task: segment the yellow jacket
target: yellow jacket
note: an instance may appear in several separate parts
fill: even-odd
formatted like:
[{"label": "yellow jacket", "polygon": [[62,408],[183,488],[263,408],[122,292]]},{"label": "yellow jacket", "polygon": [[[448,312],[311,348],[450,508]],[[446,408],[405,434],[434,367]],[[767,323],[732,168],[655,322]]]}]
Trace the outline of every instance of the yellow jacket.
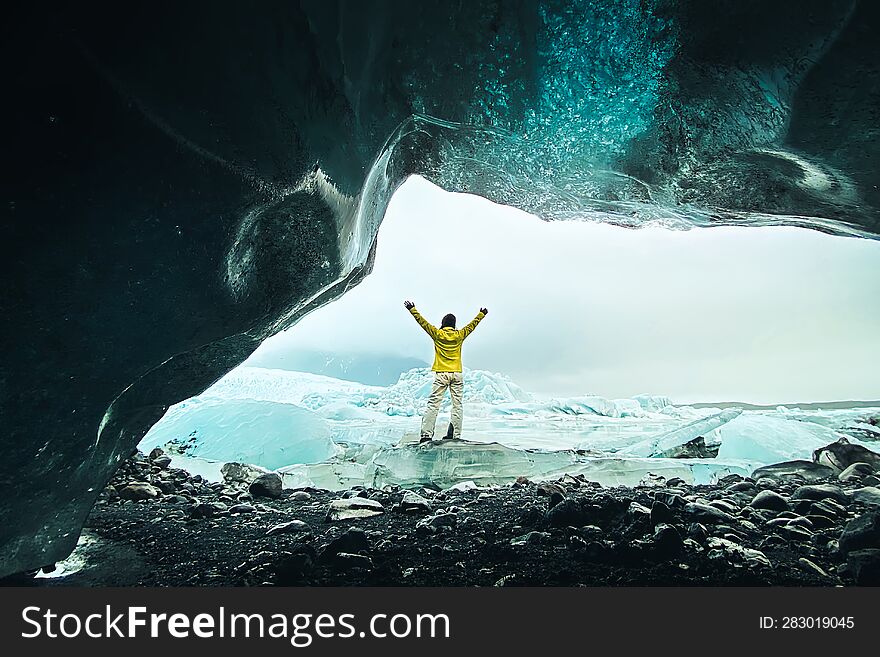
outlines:
[{"label": "yellow jacket", "polygon": [[434,342],[435,348],[435,359],[431,370],[437,372],[462,372],[461,349],[464,339],[475,329],[477,325],[485,316],[484,312],[479,312],[474,320],[459,330],[450,327],[438,328],[431,324],[413,307],[410,312],[422,328],[427,332]]}]

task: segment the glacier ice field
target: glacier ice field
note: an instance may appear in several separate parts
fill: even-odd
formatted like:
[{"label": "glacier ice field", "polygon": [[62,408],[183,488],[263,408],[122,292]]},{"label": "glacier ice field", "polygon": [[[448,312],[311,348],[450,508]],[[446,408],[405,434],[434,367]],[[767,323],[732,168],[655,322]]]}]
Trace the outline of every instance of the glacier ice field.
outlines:
[{"label": "glacier ice field", "polygon": [[[804,410],[780,406],[772,410],[680,407],[664,396],[638,395],[631,399],[608,399],[593,395],[548,399],[530,394],[503,375],[479,370],[465,370],[463,441],[435,441],[430,447],[413,444],[434,376],[426,367],[408,370],[392,386],[378,387],[314,374],[253,367],[239,367],[200,395],[172,406],[138,445],[145,452],[159,446],[171,455],[175,465],[218,481],[222,464],[234,460],[281,472],[286,487],[313,487],[337,490],[357,485],[380,487],[389,484],[438,487],[503,484],[523,475],[536,480],[579,474],[605,485],[633,485],[661,477],[679,477],[690,483],[709,483],[729,473],[747,475],[759,466],[797,459],[810,460],[813,450],[843,438],[876,450],[880,442],[880,428],[866,421],[880,409]],[[693,458],[676,458],[669,455],[701,436],[706,449]],[[450,403],[447,395],[437,423],[437,438],[446,432]]]}]

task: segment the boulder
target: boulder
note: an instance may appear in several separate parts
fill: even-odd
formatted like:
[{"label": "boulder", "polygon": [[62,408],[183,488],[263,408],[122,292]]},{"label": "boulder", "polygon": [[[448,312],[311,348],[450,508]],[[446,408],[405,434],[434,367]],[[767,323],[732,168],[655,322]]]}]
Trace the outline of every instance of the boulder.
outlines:
[{"label": "boulder", "polygon": [[688,503],[685,507],[685,511],[693,517],[696,521],[715,524],[720,523],[735,523],[736,519],[732,515],[713,506],[701,503]]},{"label": "boulder", "polygon": [[794,491],[791,499],[798,500],[808,500],[817,501],[825,499],[831,499],[839,503],[844,504],[848,502],[848,496],[840,487],[830,484],[817,484],[801,486]]},{"label": "boulder", "polygon": [[235,462],[224,463],[221,469],[221,473],[225,482],[232,484],[239,483],[250,484],[258,478],[269,471],[258,466]]},{"label": "boulder", "polygon": [[865,477],[873,474],[876,470],[870,465],[859,461],[858,463],[854,463],[849,466],[839,474],[838,479],[841,481],[858,481]]},{"label": "boulder", "polygon": [[857,585],[862,586],[880,586],[880,549],[863,549],[851,551],[847,556],[847,569],[852,575]]},{"label": "boulder", "polygon": [[755,495],[749,506],[760,509],[765,509],[775,511],[788,511],[790,507],[786,499],[781,495],[771,490],[764,490]]},{"label": "boulder", "polygon": [[126,486],[119,491],[119,496],[125,500],[133,500],[133,501],[154,499],[160,494],[159,490],[151,485],[143,482],[136,482]]},{"label": "boulder", "polygon": [[869,506],[880,506],[880,488],[872,486],[867,486],[850,491],[853,500]]},{"label": "boulder", "polygon": [[839,546],[841,553],[846,554],[852,551],[871,548],[880,548],[880,511],[872,511],[863,514],[849,521],[845,526],[839,539]]},{"label": "boulder", "polygon": [[250,485],[249,488],[249,493],[255,497],[280,498],[283,490],[282,479],[280,475],[273,472],[259,475]]},{"label": "boulder", "polygon": [[769,477],[777,479],[782,479],[799,476],[804,478],[807,481],[815,481],[827,478],[835,475],[837,471],[827,465],[805,460],[794,460],[761,467],[752,472],[751,477],[756,480],[763,477]]},{"label": "boulder", "polygon": [[327,520],[331,521],[349,519],[370,517],[384,513],[385,509],[380,502],[367,498],[354,497],[350,498],[339,499],[331,501],[327,514]]}]

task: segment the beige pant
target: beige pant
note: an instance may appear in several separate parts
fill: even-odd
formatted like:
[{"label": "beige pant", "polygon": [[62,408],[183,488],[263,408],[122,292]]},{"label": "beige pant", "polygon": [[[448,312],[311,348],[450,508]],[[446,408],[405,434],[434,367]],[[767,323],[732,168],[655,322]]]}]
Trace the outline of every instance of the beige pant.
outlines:
[{"label": "beige pant", "polygon": [[463,411],[462,407],[463,387],[463,377],[461,372],[435,372],[435,377],[421,426],[421,437],[433,437],[437,417],[446,389],[449,389],[452,404],[451,415],[451,422],[453,426],[453,439],[459,439],[462,428]]}]

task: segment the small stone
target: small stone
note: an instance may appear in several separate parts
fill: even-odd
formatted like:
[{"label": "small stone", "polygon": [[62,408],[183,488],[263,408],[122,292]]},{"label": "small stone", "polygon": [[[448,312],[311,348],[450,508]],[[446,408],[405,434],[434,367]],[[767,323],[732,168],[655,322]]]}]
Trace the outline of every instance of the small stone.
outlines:
[{"label": "small stone", "polygon": [[828,573],[814,562],[806,558],[802,557],[798,559],[798,564],[801,569],[819,576],[823,578],[827,578],[829,577]]},{"label": "small stone", "polygon": [[438,513],[437,515],[425,518],[417,523],[417,527],[419,526],[436,528],[447,527],[454,527],[457,523],[457,516],[453,513]]},{"label": "small stone", "polygon": [[311,531],[308,524],[298,519],[293,520],[275,525],[266,532],[266,536],[271,535],[287,533],[307,533]]},{"label": "small stone", "polygon": [[309,492],[305,491],[295,491],[287,498],[292,501],[299,502],[306,502],[311,500],[312,496]]},{"label": "small stone", "polygon": [[165,455],[161,455],[153,460],[153,464],[163,470],[168,468],[171,464],[172,460],[169,456]]},{"label": "small stone", "polygon": [[254,513],[256,510],[254,506],[247,504],[237,504],[229,508],[229,514],[243,514]]},{"label": "small stone", "polygon": [[347,570],[350,569],[358,569],[371,570],[373,567],[372,559],[368,556],[359,554],[354,554],[343,552],[339,552],[333,557],[333,562],[338,568]]},{"label": "small stone", "polygon": [[151,461],[159,458],[164,455],[164,450],[158,447],[156,447],[151,450],[149,454],[149,458]]},{"label": "small stone", "polygon": [[779,494],[772,490],[764,490],[755,495],[751,502],[750,506],[761,509],[766,509],[776,511],[786,511],[790,508],[786,499]]},{"label": "small stone", "polygon": [[787,524],[780,527],[776,527],[776,532],[785,537],[792,540],[805,542],[809,542],[813,535],[813,532],[806,528],[795,525]]},{"label": "small stone", "polygon": [[513,538],[510,542],[511,545],[539,544],[548,540],[551,536],[548,532],[532,531],[524,535]]},{"label": "small stone", "polygon": [[746,481],[739,481],[734,483],[727,487],[727,490],[733,492],[740,492],[751,493],[756,490],[756,486],[754,482]]},{"label": "small stone", "polygon": [[217,510],[212,503],[199,503],[190,508],[190,516],[195,519],[210,517],[214,515]]}]

